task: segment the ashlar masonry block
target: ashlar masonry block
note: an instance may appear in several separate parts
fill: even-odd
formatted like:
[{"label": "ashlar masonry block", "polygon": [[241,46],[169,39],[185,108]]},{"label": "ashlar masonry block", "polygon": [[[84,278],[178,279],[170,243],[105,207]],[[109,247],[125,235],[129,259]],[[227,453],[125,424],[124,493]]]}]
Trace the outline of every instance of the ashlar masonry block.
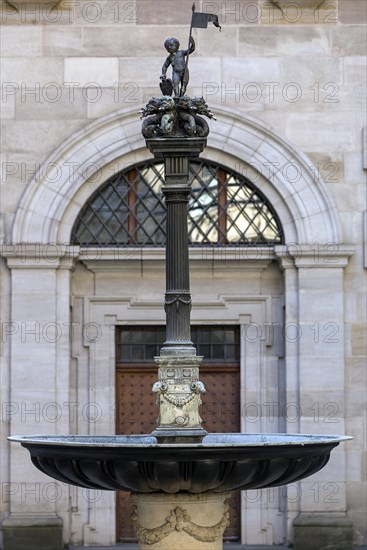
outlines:
[{"label": "ashlar masonry block", "polygon": [[3,550],[63,550],[62,524],[62,520],[59,518],[28,519],[19,517],[21,518],[13,518],[6,520],[3,525]]},{"label": "ashlar masonry block", "polygon": [[324,514],[326,515],[302,515],[293,522],[294,530],[294,550],[322,550],[352,550],[353,546],[353,528],[351,520],[345,515]]}]

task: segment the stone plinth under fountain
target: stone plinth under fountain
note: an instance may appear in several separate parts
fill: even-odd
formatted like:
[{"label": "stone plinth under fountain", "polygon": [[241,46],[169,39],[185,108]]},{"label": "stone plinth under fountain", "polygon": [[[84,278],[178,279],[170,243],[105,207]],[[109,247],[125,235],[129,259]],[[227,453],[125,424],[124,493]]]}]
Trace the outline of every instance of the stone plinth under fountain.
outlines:
[{"label": "stone plinth under fountain", "polygon": [[284,434],[208,434],[201,426],[199,408],[205,388],[199,377],[199,368],[202,358],[197,355],[190,338],[191,296],[190,292],[187,223],[187,208],[190,192],[189,160],[199,156],[204,149],[209,128],[202,116],[213,117],[203,98],[193,98],[183,95],[188,82],[187,64],[189,55],[194,48],[190,33],[189,50],[179,50],[174,38],[166,47],[170,54],[164,66],[180,54],[185,63],[181,76],[181,92],[177,80],[177,66],[173,86],[162,76],[162,98],[152,98],[142,112],[143,132],[147,146],[156,158],[165,161],[165,185],[163,191],[167,207],[166,246],[166,283],[165,306],[167,325],[166,341],[156,361],[158,365],[158,380],[153,387],[159,406],[158,428],[151,435],[81,436],[19,436],[10,438],[28,449],[35,466],[44,473],[62,482],[90,489],[121,490],[134,493],[136,505],[132,517],[141,549],[222,549],[222,535],[228,523],[228,512],[224,502],[230,491],[272,487],[298,481],[318,471],[328,462],[331,450],[349,437]]}]

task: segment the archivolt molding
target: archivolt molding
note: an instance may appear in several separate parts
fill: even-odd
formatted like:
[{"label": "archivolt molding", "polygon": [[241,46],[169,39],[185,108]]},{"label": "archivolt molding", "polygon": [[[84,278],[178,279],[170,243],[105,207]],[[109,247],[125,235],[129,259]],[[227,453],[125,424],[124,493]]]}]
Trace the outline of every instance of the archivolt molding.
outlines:
[{"label": "archivolt molding", "polygon": [[[22,15],[22,22],[30,22],[33,14],[35,19],[42,17],[46,20],[51,17],[52,10],[56,8],[59,10],[68,11],[72,10],[72,1],[68,0],[5,0],[4,7],[9,6],[14,9]],[[6,11],[6,13],[12,13],[7,11]]]},{"label": "archivolt molding", "polygon": [[293,0],[270,0],[272,4],[273,4],[282,10],[287,8],[288,7],[297,7],[315,10],[321,6],[321,4],[323,4],[325,0],[298,0],[296,4]]},{"label": "archivolt molding", "polygon": [[[6,0],[7,3],[18,10],[19,11],[23,9],[28,5],[26,4],[33,4],[35,3],[30,0]],[[63,0],[38,0],[38,4],[42,7],[47,5],[49,9],[52,9],[58,5]]]},{"label": "archivolt molding", "polygon": [[[141,134],[141,124],[137,110],[122,109],[95,121],[69,138],[49,157],[29,184],[16,213],[13,229],[13,243],[68,243],[74,222],[85,202],[96,189],[113,174],[129,165],[151,158]],[[210,123],[211,129],[207,148],[202,156],[227,165],[245,175],[259,187],[268,198],[280,217],[285,233],[286,242],[311,243],[338,243],[341,239],[337,211],[321,179],[309,159],[276,134],[266,125],[252,117],[239,115],[231,109],[216,108],[217,121]]]}]

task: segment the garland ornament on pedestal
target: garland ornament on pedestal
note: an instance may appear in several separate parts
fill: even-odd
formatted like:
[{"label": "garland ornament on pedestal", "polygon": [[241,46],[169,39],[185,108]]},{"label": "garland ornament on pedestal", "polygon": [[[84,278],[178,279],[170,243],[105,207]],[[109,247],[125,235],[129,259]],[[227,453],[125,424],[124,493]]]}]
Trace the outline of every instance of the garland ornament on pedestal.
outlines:
[{"label": "garland ornament on pedestal", "polygon": [[219,522],[212,526],[200,526],[191,521],[191,518],[187,511],[180,507],[177,507],[171,511],[164,524],[160,526],[152,528],[143,527],[138,520],[138,507],[134,505],[131,517],[133,527],[137,535],[139,542],[150,545],[158,543],[175,531],[181,532],[185,532],[196,540],[203,542],[213,542],[222,537],[225,530],[229,524],[229,508],[228,504],[224,504],[224,512],[222,517]]}]

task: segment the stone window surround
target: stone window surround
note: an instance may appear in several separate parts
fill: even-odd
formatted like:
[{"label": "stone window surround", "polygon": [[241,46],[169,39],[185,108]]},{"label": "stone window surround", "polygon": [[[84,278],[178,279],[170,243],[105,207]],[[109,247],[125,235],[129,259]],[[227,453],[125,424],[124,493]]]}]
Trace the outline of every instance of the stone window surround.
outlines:
[{"label": "stone window surround", "polygon": [[[82,207],[95,190],[114,173],[128,166],[152,158],[142,139],[138,112],[130,109],[122,109],[91,123],[64,142],[46,161],[28,185],[16,213],[10,243],[52,243],[69,244],[73,225]],[[263,190],[283,223],[285,243],[343,243],[336,206],[311,161],[282,138],[273,133],[270,127],[250,116],[240,116],[232,109],[216,108],[218,121],[212,124],[207,147],[202,156],[246,175],[258,187]],[[293,182],[292,165],[300,176]],[[70,166],[76,169],[70,177]]]}]

